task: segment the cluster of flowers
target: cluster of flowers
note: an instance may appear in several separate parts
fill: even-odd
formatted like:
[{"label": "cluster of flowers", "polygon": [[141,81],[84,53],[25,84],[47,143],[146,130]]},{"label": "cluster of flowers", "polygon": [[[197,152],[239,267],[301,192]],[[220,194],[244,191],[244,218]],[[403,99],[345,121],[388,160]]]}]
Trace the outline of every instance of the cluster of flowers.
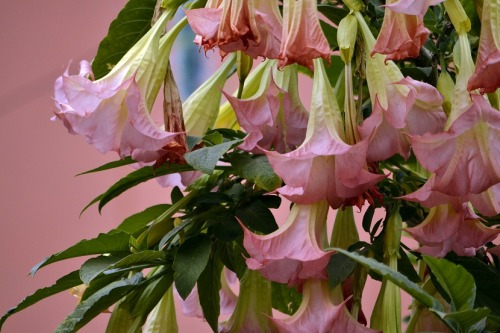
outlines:
[{"label": "cluster of flowers", "polygon": [[[277,330],[283,332],[373,332],[348,314],[343,297],[331,297],[326,280],[326,267],[333,252],[326,251],[325,234],[328,208],[339,209],[337,215],[344,214],[342,208],[379,200],[376,184],[390,176],[377,171],[377,163],[398,154],[407,159],[413,153],[422,168],[418,170],[428,181],[418,190],[401,198],[416,202],[429,209],[429,214],[419,226],[405,229],[422,245],[419,252],[441,258],[453,250],[457,255],[474,256],[478,248],[495,239],[500,230],[486,227],[478,215],[493,216],[500,213],[500,114],[494,97],[488,99],[485,93],[495,93],[500,86],[500,24],[496,14],[500,9],[500,0],[484,0],[478,56],[474,65],[467,35],[471,25],[457,0],[386,0],[384,21],[378,37],[374,37],[362,14],[363,2],[344,1],[351,11],[339,24],[337,37],[341,57],[345,64],[345,96],[342,110],[325,72],[324,61],[329,62],[333,52],[320,26],[316,0],[283,0],[281,15],[278,0],[209,0],[204,8],[186,10],[186,18],[162,35],[175,10],[166,10],[150,30],[105,77],[94,81],[89,63],[82,61],[79,75],[64,74],[57,80],[55,90],[56,117],[61,120],[71,133],[82,135],[102,153],[113,151],[142,163],[183,162],[182,154],[187,152],[186,135],[203,135],[207,129],[229,124],[227,117],[233,109],[239,125],[248,134],[238,149],[266,155],[274,171],[285,183],[277,192],[294,203],[287,220],[277,231],[267,235],[257,235],[244,227],[244,246],[249,256],[246,260],[249,269],[258,271],[268,280],[299,287],[303,293],[302,305],[294,315],[285,319],[271,319]],[[224,61],[219,70],[183,104],[181,116],[171,110],[163,128],[153,121],[150,112],[162,85],[169,86],[168,61],[173,42],[187,21],[197,36],[195,42],[206,51],[217,47]],[[442,67],[439,92],[434,86],[404,76],[393,60],[418,57],[430,31],[423,25],[423,18],[429,7],[443,2],[458,35],[455,83]],[[236,63],[235,52],[243,52],[246,57],[266,59],[247,76],[240,99],[220,90]],[[352,58],[357,49],[363,50],[366,77],[372,108],[371,115],[363,120],[353,90]],[[298,98],[298,63],[314,73],[310,109],[306,110]],[[272,330],[266,320],[254,319],[236,325],[234,320],[222,325],[221,331],[255,332]],[[196,174],[166,180],[167,184],[186,185]],[[222,93],[231,105],[219,107]],[[341,242],[332,242],[331,246],[348,248]]]}]

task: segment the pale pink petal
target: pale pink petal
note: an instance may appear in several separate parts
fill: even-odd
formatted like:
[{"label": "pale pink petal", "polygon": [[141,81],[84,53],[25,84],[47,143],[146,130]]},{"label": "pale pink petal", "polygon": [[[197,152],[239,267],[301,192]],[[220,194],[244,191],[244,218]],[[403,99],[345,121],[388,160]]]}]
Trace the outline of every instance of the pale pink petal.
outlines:
[{"label": "pale pink petal", "polygon": [[499,5],[496,0],[485,0],[483,6],[481,28],[481,33],[475,71],[468,83],[467,89],[470,91],[479,88],[481,93],[491,93],[500,88],[500,64],[500,37],[493,34],[498,34],[498,26],[498,20],[493,20],[491,16],[498,15]]},{"label": "pale pink petal", "polygon": [[326,273],[325,269],[332,252],[324,252],[320,246],[322,230],[325,226],[328,207],[327,202],[323,201],[312,205],[294,205],[284,225],[274,232],[267,235],[256,235],[244,227],[244,246],[250,256],[247,260],[247,265],[250,269],[259,270],[264,277],[269,280],[294,285],[305,279],[315,278],[320,279],[326,279]]},{"label": "pale pink petal", "polygon": [[403,13],[409,15],[416,15],[422,18],[425,14],[430,6],[434,6],[444,1],[445,0],[400,0],[390,4],[386,4],[385,6],[396,12]]},{"label": "pale pink petal", "polygon": [[452,250],[459,256],[476,256],[476,250],[480,247],[491,241],[495,240],[500,232],[500,229],[495,229],[489,228],[482,224],[479,219],[475,218],[465,219],[461,225],[454,240],[455,243]]},{"label": "pale pink petal", "polygon": [[418,58],[420,49],[429,35],[430,31],[424,27],[423,20],[419,16],[402,14],[387,8],[381,29],[374,47],[371,51],[371,55],[378,53],[386,55],[386,60],[399,60],[409,58]]},{"label": "pale pink petal", "polygon": [[281,68],[289,64],[296,63],[307,67],[312,71],[314,70],[313,59],[321,57],[326,60],[330,61],[331,50],[327,40],[320,26],[316,2],[308,0],[283,0],[283,33],[278,66]]},{"label": "pale pink petal", "polygon": [[436,174],[435,183],[433,189],[452,196],[465,196],[472,193],[477,194],[500,182],[500,113],[494,109],[479,95],[472,95],[473,105],[451,124],[449,131],[442,133],[411,137],[412,147],[419,162],[428,170]]},{"label": "pale pink petal", "polygon": [[362,325],[352,318],[345,307],[344,303],[334,306],[330,299],[330,291],[326,281],[314,280],[307,280],[304,285],[302,304],[293,316],[283,319],[272,318],[280,333],[292,333],[333,332],[366,333],[377,332]]},{"label": "pale pink petal", "polygon": [[470,194],[468,198],[474,207],[478,210],[480,214],[491,217],[500,214],[500,184],[496,184],[487,190],[479,194]]},{"label": "pale pink petal", "polygon": [[421,188],[414,192],[401,197],[403,199],[408,201],[417,202],[427,208],[431,208],[437,206],[449,204],[453,206],[456,211],[460,211],[462,208],[462,200],[458,197],[452,196],[433,190],[435,179],[435,175],[432,175],[427,181]]}]

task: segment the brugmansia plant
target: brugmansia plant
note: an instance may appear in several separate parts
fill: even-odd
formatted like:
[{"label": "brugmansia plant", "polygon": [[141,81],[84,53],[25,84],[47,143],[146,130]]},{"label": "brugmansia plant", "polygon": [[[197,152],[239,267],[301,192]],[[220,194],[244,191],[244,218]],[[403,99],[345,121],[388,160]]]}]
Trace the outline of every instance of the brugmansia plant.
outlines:
[{"label": "brugmansia plant", "polygon": [[[70,133],[81,135],[102,154],[113,150],[121,158],[85,173],[94,173],[135,163],[136,169],[100,194],[85,209],[97,203],[99,211],[110,201],[131,188],[153,179],[170,188],[171,200],[128,217],[109,232],[80,242],[43,260],[32,269],[32,274],[51,263],[82,256],[93,256],[79,268],[23,300],[0,319],[0,327],[9,316],[45,298],[70,289],[79,290],[80,302],[55,332],[75,332],[105,310],[111,311],[106,333],[177,332],[176,312],[204,318],[214,332],[457,332],[498,332],[500,328],[500,246],[494,244],[500,231],[500,0],[325,0],[197,0],[130,0],[113,23],[93,62],[81,62],[79,74],[64,73],[55,83],[55,121],[60,121]],[[221,58],[220,68],[183,103],[169,61],[175,39],[187,24],[194,31],[200,51]],[[364,313],[361,302],[368,277],[382,282],[373,313]],[[310,107],[302,105],[298,81],[312,83]],[[277,222],[271,210],[280,207],[283,198],[291,202],[287,219]],[[151,112],[156,101],[163,102],[163,125],[154,121]],[[414,299],[408,313],[400,304],[402,290]],[[237,76],[238,88],[234,94],[225,83],[232,76]],[[178,11],[186,16],[174,24],[173,17]],[[175,309],[174,298],[178,296],[183,307]],[[370,242],[360,241],[361,232],[367,233]],[[408,246],[404,243],[411,238],[420,246]],[[360,213],[360,223],[355,224],[355,211]]]}]

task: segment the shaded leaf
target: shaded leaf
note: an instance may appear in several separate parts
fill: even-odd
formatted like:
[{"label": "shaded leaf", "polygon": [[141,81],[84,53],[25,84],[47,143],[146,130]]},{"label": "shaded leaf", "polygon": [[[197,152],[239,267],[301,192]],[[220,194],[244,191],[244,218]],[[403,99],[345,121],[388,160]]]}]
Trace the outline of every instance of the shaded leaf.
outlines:
[{"label": "shaded leaf", "polygon": [[188,239],[179,247],[173,264],[175,285],[180,296],[185,300],[195,285],[200,275],[206,267],[211,251],[212,243],[209,237],[203,233]]},{"label": "shaded leaf", "polygon": [[78,304],[75,309],[56,329],[55,333],[71,333],[77,331],[95,317],[129,293],[143,280],[142,273],[138,273],[130,278],[113,282]]},{"label": "shaded leaf", "polygon": [[93,173],[107,170],[117,168],[122,166],[138,163],[129,156],[128,156],[124,158],[119,160],[110,162],[103,165],[99,167],[80,173],[75,176],[78,176]]},{"label": "shaded leaf", "polygon": [[89,255],[100,254],[118,254],[129,253],[129,234],[122,232],[118,232],[111,234],[99,234],[96,238],[88,240],[83,240],[65,250],[51,256],[47,257],[31,269],[31,274],[33,275],[41,268],[52,263],[71,258]]},{"label": "shaded leaf", "polygon": [[235,146],[242,142],[240,140],[234,140],[226,142],[210,147],[204,147],[191,152],[185,154],[184,156],[188,164],[192,166],[195,169],[207,174],[211,174],[220,158],[228,151]]},{"label": "shaded leaf", "polygon": [[201,307],[205,318],[214,332],[217,332],[218,326],[218,319],[220,312],[220,297],[219,292],[221,288],[221,273],[223,266],[218,255],[214,255],[212,259],[207,264],[205,268],[199,277],[197,282],[198,284],[198,293]]},{"label": "shaded leaf", "polygon": [[101,41],[95,58],[92,63],[92,68],[96,80],[106,75],[119,61],[125,54],[151,27],[151,22],[156,4],[156,0],[130,0],[120,12],[115,20],[111,24],[109,28],[108,35]]},{"label": "shaded leaf", "polygon": [[352,274],[357,264],[356,261],[341,253],[334,253],[330,258],[327,268],[328,277],[330,288],[333,289]]},{"label": "shaded leaf", "polygon": [[278,229],[278,226],[275,220],[274,216],[271,212],[259,199],[255,199],[236,209],[235,214],[237,218],[241,220],[243,224],[253,229],[261,232],[267,234],[272,232]]},{"label": "shaded leaf", "polygon": [[289,287],[285,284],[275,282],[271,282],[272,307],[277,310],[291,316],[298,310],[302,301],[302,295],[297,291],[295,287]]},{"label": "shaded leaf", "polygon": [[442,311],[442,307],[438,300],[433,297],[423,290],[416,284],[412,282],[404,275],[391,269],[387,266],[373,259],[364,257],[356,253],[352,253],[344,250],[343,249],[333,248],[333,250],[344,254],[362,265],[366,268],[373,271],[386,278],[398,286],[424,305],[430,308],[438,311]]},{"label": "shaded leaf", "polygon": [[172,205],[164,204],[160,204],[158,205],[152,206],[140,212],[130,216],[124,220],[121,224],[116,227],[116,230],[120,230],[131,234],[143,227],[154,220],[167,210]]},{"label": "shaded leaf", "polygon": [[119,261],[124,256],[111,256],[105,255],[107,256],[101,256],[87,260],[80,268],[80,279],[87,285],[89,285],[91,281],[109,267]]},{"label": "shaded leaf", "polygon": [[235,170],[236,174],[246,179],[255,184],[259,187],[269,192],[270,192],[281,186],[282,182],[280,178],[276,175],[269,162],[266,155],[259,155],[252,157],[245,154],[234,154],[231,158],[231,163]]},{"label": "shaded leaf", "polygon": [[473,277],[464,268],[445,259],[438,259],[427,256],[423,256],[424,261],[425,261],[441,286],[452,300],[451,305],[453,312],[462,311],[473,309],[475,299],[476,289]]}]

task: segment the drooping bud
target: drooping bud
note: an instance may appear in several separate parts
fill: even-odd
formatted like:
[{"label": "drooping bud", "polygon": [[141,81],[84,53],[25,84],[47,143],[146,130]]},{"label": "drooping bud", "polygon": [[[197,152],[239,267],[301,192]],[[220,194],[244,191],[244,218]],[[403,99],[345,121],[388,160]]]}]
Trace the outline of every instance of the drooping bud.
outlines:
[{"label": "drooping bud", "polygon": [[467,33],[471,28],[471,22],[466,13],[462,5],[459,0],[446,0],[444,3],[445,8],[458,34],[459,33]]},{"label": "drooping bud", "polygon": [[452,99],[453,97],[455,84],[453,80],[446,69],[446,68],[442,67],[442,70],[438,78],[436,87],[443,97],[443,104],[442,104],[444,112],[448,115],[450,114],[452,103]]},{"label": "drooping bud", "polygon": [[353,14],[349,14],[341,20],[338,27],[337,35],[337,39],[339,47],[342,60],[346,63],[351,62],[354,51],[356,40],[358,23],[356,18]]}]

